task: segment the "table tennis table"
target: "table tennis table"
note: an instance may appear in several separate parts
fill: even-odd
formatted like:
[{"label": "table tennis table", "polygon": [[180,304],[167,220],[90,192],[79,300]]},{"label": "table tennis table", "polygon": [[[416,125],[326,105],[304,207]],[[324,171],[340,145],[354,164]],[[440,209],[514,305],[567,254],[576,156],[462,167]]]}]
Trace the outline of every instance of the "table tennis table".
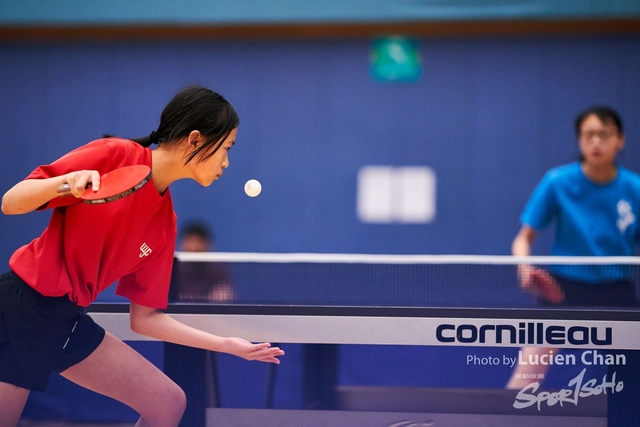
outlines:
[{"label": "table tennis table", "polygon": [[[188,325],[220,336],[239,336],[254,342],[302,343],[310,349],[305,360],[306,402],[320,399],[331,403],[308,410],[249,409],[220,408],[205,399],[201,399],[205,414],[202,425],[214,426],[266,425],[347,426],[374,425],[399,427],[484,425],[491,426],[597,426],[640,425],[637,406],[640,377],[640,311],[630,310],[462,308],[310,306],[300,305],[171,303],[166,310],[167,314]],[[555,394],[531,393],[518,397],[517,390],[425,389],[379,388],[361,389],[357,395],[337,386],[335,346],[345,344],[484,347],[515,347],[532,346],[577,349],[589,357],[619,356],[629,358],[624,366],[613,366],[617,374],[616,383],[624,382],[624,391],[615,392],[611,377],[590,380],[585,389],[575,390],[576,383]],[[147,340],[129,330],[128,303],[95,303],[89,309],[90,315],[109,332],[124,340]],[[200,356],[188,363],[189,350],[184,349],[172,354],[203,378],[207,359]]]}]

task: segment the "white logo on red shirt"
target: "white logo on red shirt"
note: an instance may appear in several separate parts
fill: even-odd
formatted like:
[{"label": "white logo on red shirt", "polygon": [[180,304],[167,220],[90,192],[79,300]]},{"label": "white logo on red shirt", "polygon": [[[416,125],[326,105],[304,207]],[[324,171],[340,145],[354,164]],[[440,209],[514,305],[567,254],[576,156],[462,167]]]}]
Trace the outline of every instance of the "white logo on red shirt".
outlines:
[{"label": "white logo on red shirt", "polygon": [[141,252],[139,256],[141,258],[145,256],[148,256],[152,251],[152,249],[145,243],[143,243],[140,248]]}]

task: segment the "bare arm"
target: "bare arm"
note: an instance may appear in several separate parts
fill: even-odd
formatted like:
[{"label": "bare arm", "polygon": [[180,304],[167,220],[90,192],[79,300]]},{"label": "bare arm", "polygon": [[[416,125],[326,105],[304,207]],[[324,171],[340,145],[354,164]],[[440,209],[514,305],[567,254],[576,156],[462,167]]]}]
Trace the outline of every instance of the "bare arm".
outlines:
[{"label": "bare arm", "polygon": [[[549,301],[556,303],[561,303],[564,299],[564,294],[553,277],[547,271],[528,264],[520,264],[517,271],[521,288],[527,291],[542,297]],[[524,225],[515,238],[512,244],[512,254],[515,256],[525,257],[530,255],[532,244],[537,236],[537,231],[528,226]]]},{"label": "bare arm", "polygon": [[[536,237],[536,231],[527,225],[523,225],[514,239],[512,245],[512,255],[520,257],[530,256],[532,244]],[[526,290],[532,290],[532,276],[534,267],[528,264],[520,264],[517,268],[518,276],[521,287]]]},{"label": "bare arm", "polygon": [[531,252],[532,242],[537,238],[537,232],[532,228],[524,224],[512,242],[512,255],[517,256],[529,256]]},{"label": "bare arm", "polygon": [[28,179],[20,182],[15,185],[4,194],[2,198],[2,212],[5,214],[22,214],[30,212],[38,208],[58,196],[57,190],[60,185],[66,184],[70,185],[71,194],[76,197],[80,197],[84,191],[88,183],[92,183],[93,188],[97,191],[100,183],[100,176],[98,172],[93,170],[83,170],[55,177],[43,179]]},{"label": "bare arm", "polygon": [[278,356],[282,356],[284,352],[277,347],[271,347],[269,343],[253,344],[241,338],[229,337],[222,337],[204,332],[186,325],[172,318],[159,310],[147,307],[131,302],[130,307],[130,316],[131,328],[134,332],[160,340],[191,347],[232,354],[248,360],[256,360],[279,364]]}]

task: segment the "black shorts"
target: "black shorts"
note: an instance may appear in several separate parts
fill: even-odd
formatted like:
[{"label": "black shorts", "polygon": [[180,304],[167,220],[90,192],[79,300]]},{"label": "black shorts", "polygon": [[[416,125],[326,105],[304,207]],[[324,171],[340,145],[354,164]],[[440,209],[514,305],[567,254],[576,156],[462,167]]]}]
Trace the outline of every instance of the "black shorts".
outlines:
[{"label": "black shorts", "polygon": [[638,307],[640,304],[636,292],[636,287],[632,280],[623,280],[604,282],[593,284],[570,279],[554,274],[552,274],[563,291],[565,296],[564,301],[558,304],[552,303],[540,297],[538,303],[542,306],[590,307],[616,307],[623,308]]},{"label": "black shorts", "polygon": [[66,297],[47,297],[37,292],[16,275],[12,270],[0,277],[0,382],[5,382],[30,390],[41,391],[45,390],[52,372],[61,372],[85,359],[97,348],[104,338],[105,331],[86,314],[84,308],[78,306]]}]

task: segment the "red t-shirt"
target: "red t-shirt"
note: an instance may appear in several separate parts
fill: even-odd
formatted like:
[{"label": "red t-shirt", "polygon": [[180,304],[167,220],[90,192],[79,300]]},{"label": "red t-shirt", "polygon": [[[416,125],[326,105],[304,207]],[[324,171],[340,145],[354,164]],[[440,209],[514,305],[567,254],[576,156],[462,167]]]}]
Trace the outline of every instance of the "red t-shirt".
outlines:
[{"label": "red t-shirt", "polygon": [[[162,196],[156,191],[153,180],[131,195],[110,203],[91,205],[71,196],[55,198],[39,209],[53,208],[51,220],[41,236],[16,251],[9,261],[11,269],[27,283],[45,296],[68,296],[70,300],[84,307],[89,305],[101,291],[117,281],[116,293],[144,306],[159,308],[166,308],[177,231],[175,214],[169,189]],[[110,138],[96,140],[69,153],[49,165],[39,166],[26,179],[43,179],[81,170],[98,170],[101,175],[119,167],[137,164],[151,165],[151,150],[129,140]]]}]

